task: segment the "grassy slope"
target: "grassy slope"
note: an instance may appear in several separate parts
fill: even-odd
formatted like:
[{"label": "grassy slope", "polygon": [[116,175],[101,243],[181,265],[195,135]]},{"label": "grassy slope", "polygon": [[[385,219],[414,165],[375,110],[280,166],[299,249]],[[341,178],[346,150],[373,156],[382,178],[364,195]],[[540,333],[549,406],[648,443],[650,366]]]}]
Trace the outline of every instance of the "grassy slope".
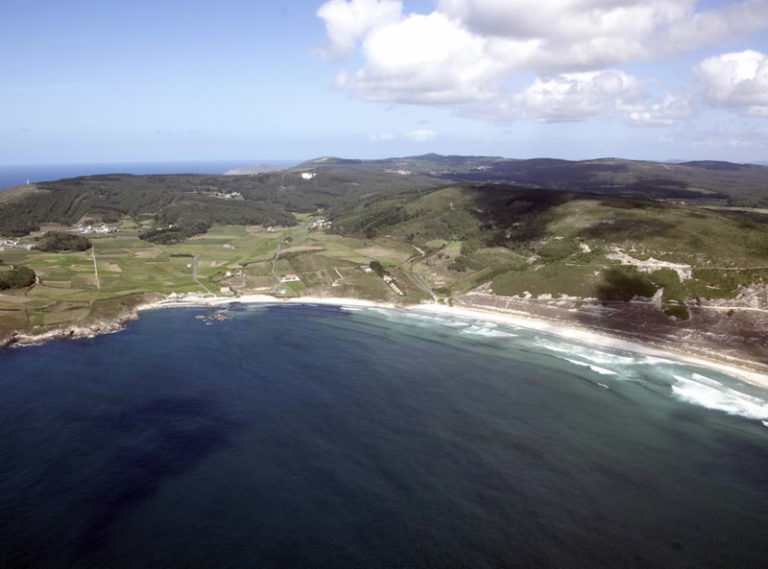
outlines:
[{"label": "grassy slope", "polygon": [[[529,293],[614,298],[613,286],[625,287],[638,293],[665,287],[665,302],[671,304],[689,297],[734,297],[742,284],[768,282],[768,225],[749,219],[689,206],[572,193],[524,190],[508,187],[462,185],[412,196],[403,195],[376,199],[341,213],[336,220],[338,229],[354,234],[387,235],[411,242],[430,251],[414,268],[443,293],[459,293],[490,280],[496,293],[508,295]],[[694,277],[681,283],[676,272],[664,268],[647,274],[619,267],[621,263],[606,256],[621,251],[638,260],[653,259],[692,266]]]},{"label": "grassy slope", "polygon": [[[580,184],[598,186],[607,193],[615,181],[630,186],[658,177],[660,169],[668,173],[665,184],[704,196],[701,200],[646,201],[575,192],[535,190],[499,185],[452,185],[430,176],[392,174],[392,167],[422,169],[421,174],[446,176],[451,167],[473,173],[488,165],[488,158],[419,157],[372,163],[309,163],[293,169],[254,176],[101,176],[24,188],[8,196],[0,210],[0,224],[25,208],[38,216],[33,219],[72,223],[84,217],[119,216],[120,232],[93,238],[101,288],[97,288],[91,253],[53,254],[11,248],[0,252],[0,259],[8,263],[26,264],[36,270],[43,282],[29,291],[13,291],[0,295],[0,332],[28,326],[69,322],[114,312],[123,301],[145,292],[202,292],[232,285],[246,291],[282,290],[287,296],[316,292],[400,301],[379,278],[360,269],[373,259],[383,263],[406,291],[407,301],[427,298],[414,273],[442,295],[457,294],[490,281],[498,294],[562,294],[620,300],[628,293],[646,294],[662,286],[668,307],[689,297],[734,297],[742,284],[768,281],[768,217],[757,208],[710,203],[708,192],[734,184],[734,203],[762,203],[757,170],[711,164],[670,168],[657,164],[598,161],[575,163],[547,160],[498,162],[501,176],[513,165],[529,172],[532,180],[558,180],[569,174]],[[177,245],[158,245],[137,239],[141,226],[208,211],[219,212],[206,218],[215,224],[208,232]],[[694,277],[681,283],[676,273],[665,268],[646,275],[607,257],[618,250],[638,259],[652,258],[692,266]],[[309,230],[310,214],[320,207],[334,220],[334,234]],[[268,231],[265,226],[246,226],[251,214],[296,225]],[[277,287],[275,275],[298,273],[303,282]],[[211,192],[240,192],[243,199],[225,200],[212,196]],[[240,269],[244,275],[233,281],[226,274]],[[659,198],[660,181],[649,194]],[[309,180],[301,175],[307,170],[317,175]],[[279,244],[283,252],[272,268]]]}]

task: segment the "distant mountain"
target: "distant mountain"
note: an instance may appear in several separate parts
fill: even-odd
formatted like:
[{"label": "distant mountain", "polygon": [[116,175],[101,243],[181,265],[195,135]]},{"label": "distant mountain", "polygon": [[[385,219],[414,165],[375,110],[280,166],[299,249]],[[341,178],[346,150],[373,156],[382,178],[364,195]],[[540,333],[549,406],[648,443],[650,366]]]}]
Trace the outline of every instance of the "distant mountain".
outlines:
[{"label": "distant mountain", "polygon": [[528,190],[547,190],[636,199],[673,202],[712,207],[737,207],[768,208],[768,166],[717,161],[696,161],[674,164],[610,158],[576,161],[548,158],[512,159],[495,156],[426,155],[370,160],[320,157],[280,171],[266,165],[228,171],[224,176],[187,174],[142,176],[122,175],[91,176],[41,183],[14,191],[4,190],[0,213],[0,234],[23,235],[45,222],[72,224],[86,216],[107,221],[118,219],[123,215],[152,217],[154,228],[172,227],[179,238],[204,231],[213,224],[295,223],[294,213],[324,210],[330,213],[376,196],[405,195],[461,184],[500,186]]},{"label": "distant mountain", "polygon": [[754,164],[738,164],[720,161],[690,161],[677,164],[609,158],[575,161],[547,158],[521,159],[475,156],[446,156],[434,154],[376,160],[354,160],[326,157],[308,161],[298,165],[293,170],[310,170],[316,172],[348,172],[422,176],[454,182],[477,182],[510,184],[532,188],[541,188],[646,198],[730,200],[730,205],[768,205],[768,167]]}]

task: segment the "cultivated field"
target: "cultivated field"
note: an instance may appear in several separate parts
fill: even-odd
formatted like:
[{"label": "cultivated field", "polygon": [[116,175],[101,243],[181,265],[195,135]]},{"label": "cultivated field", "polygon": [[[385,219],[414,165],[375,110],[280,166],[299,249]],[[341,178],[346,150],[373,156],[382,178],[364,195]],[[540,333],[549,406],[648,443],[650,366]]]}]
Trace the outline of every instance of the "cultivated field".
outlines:
[{"label": "cultivated field", "polygon": [[[257,226],[214,226],[208,233],[176,245],[157,245],[137,238],[139,227],[125,219],[114,233],[88,236],[94,246],[91,250],[75,253],[52,253],[14,248],[0,248],[0,259],[8,265],[25,265],[35,270],[40,282],[28,289],[3,291],[0,295],[0,334],[37,326],[80,322],[99,316],[111,317],[147,293],[193,293],[237,296],[248,293],[272,294],[279,297],[308,295],[346,296],[396,302],[421,300],[429,297],[400,265],[414,254],[412,246],[390,239],[351,239],[308,228],[314,219],[308,215],[298,215],[300,225],[289,228],[268,228]],[[379,261],[397,281],[405,295],[399,296],[377,274],[364,270],[373,259]],[[30,235],[21,242],[33,243],[36,235]],[[289,275],[295,275],[299,280],[282,282]]]}]

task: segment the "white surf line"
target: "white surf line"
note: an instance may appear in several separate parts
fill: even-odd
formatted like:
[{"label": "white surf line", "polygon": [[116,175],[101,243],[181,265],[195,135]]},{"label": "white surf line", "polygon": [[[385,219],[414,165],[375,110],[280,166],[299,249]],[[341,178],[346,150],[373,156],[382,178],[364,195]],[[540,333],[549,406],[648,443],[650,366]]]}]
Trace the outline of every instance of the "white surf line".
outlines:
[{"label": "white surf line", "polygon": [[99,291],[100,289],[100,282],[98,272],[96,259],[95,252],[95,245],[92,244],[92,256],[93,260],[95,277],[97,288]]},{"label": "white surf line", "polygon": [[534,318],[529,314],[521,311],[508,311],[504,312],[465,306],[453,307],[437,304],[422,304],[409,307],[410,310],[435,313],[495,322],[548,333],[564,338],[574,340],[591,347],[611,348],[693,365],[717,371],[764,389],[768,388],[768,374],[733,364],[724,359],[708,359],[705,355],[691,354],[680,351],[675,351],[673,347],[665,348],[652,346],[610,335],[603,332],[574,327],[566,323]]}]

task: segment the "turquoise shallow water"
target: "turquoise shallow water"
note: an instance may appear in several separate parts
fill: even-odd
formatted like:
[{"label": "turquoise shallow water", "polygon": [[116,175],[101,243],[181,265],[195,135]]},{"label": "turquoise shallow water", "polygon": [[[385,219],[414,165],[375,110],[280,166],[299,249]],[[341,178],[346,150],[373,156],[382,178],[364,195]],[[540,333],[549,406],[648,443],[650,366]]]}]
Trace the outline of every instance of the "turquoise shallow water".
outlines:
[{"label": "turquoise shallow water", "polygon": [[225,309],[228,320],[207,325],[194,317],[213,313],[210,309],[173,309],[148,312],[119,334],[0,352],[0,568],[185,567],[198,568],[332,567],[336,568],[659,567],[764,567],[768,561],[768,429],[760,422],[765,406],[761,391],[740,387],[724,376],[661,359],[597,349],[518,329],[388,311],[303,306],[249,307]]}]

